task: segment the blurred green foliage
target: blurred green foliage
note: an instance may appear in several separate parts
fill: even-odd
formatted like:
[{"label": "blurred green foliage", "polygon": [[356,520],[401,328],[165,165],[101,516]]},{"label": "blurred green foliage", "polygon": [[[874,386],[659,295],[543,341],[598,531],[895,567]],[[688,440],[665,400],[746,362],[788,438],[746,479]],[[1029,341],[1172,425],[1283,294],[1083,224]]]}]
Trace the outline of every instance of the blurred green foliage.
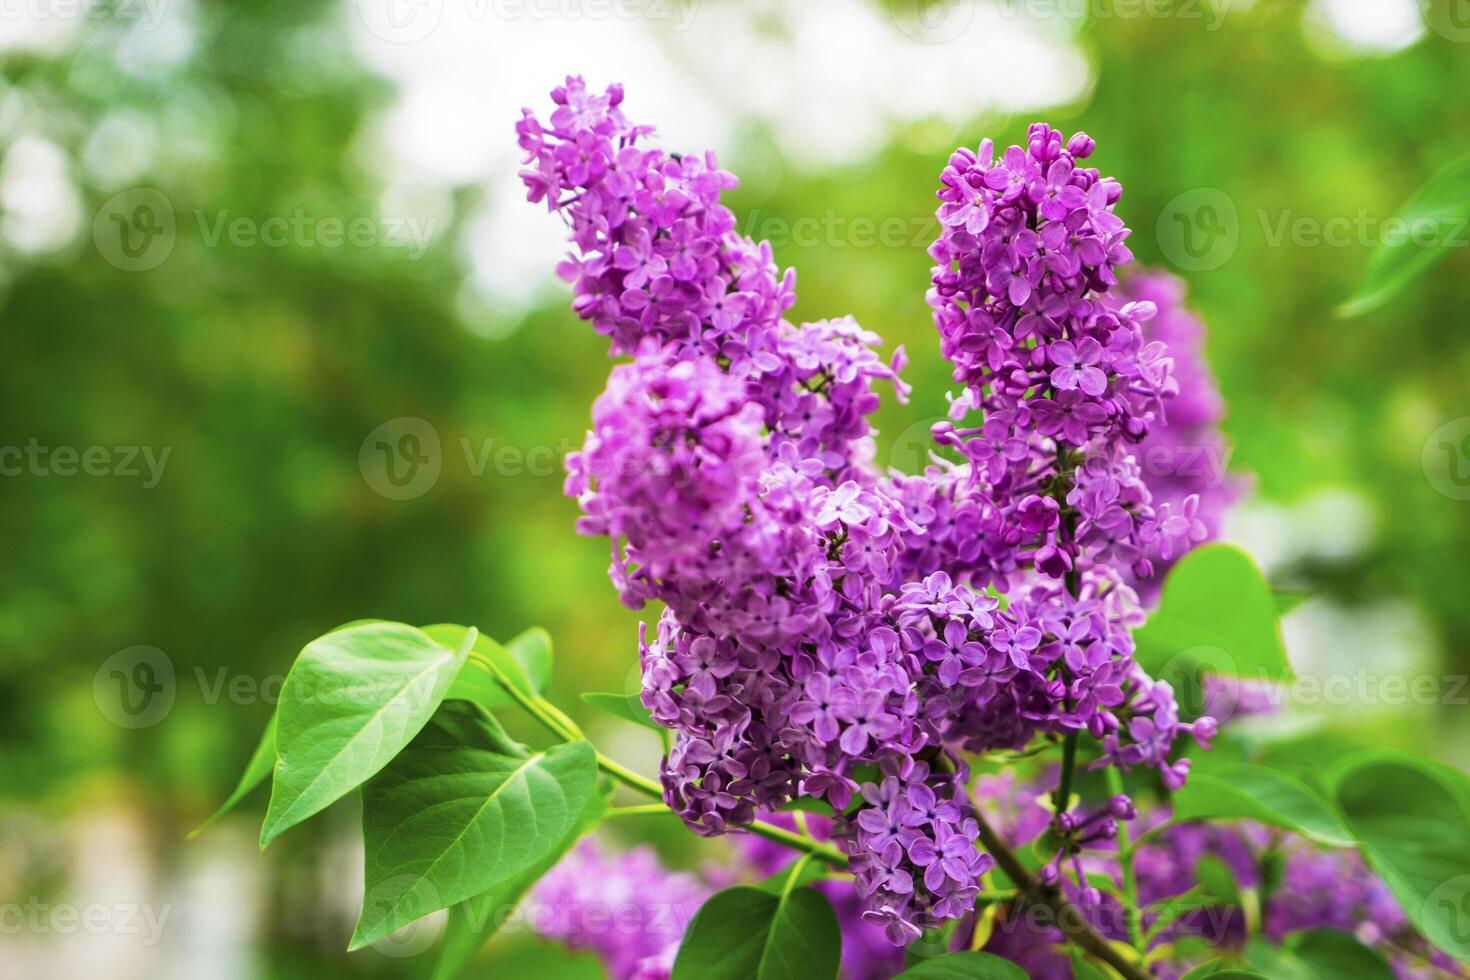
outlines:
[{"label": "blurred green foliage", "polygon": [[[498,638],[544,623],[557,640],[556,699],[591,725],[612,724],[571,695],[628,689],[638,615],[621,607],[606,580],[607,543],[574,535],[575,505],[561,495],[559,465],[538,469],[528,451],[574,448],[608,369],[604,342],[555,300],[486,321],[460,304],[468,269],[457,242],[483,188],[456,191],[452,219],[418,259],[391,245],[337,249],[237,247],[182,234],[165,264],[142,274],[119,270],[91,246],[90,219],[118,189],[78,169],[85,243],[43,259],[4,249],[0,260],[0,445],[169,447],[164,478],[0,477],[0,795],[65,814],[120,777],[138,792],[166,849],[228,791],[270,709],[252,690],[284,670],[302,644],[336,624],[369,615],[416,623],[471,622]],[[1105,18],[1057,29],[1086,52],[1097,80],[1085,99],[1049,117],[1100,139],[1099,165],[1121,179],[1139,260],[1172,269],[1157,232],[1180,194],[1218,188],[1238,209],[1239,247],[1220,268],[1186,273],[1228,404],[1234,468],[1252,474],[1261,498],[1289,504],[1330,486],[1361,495],[1378,525],[1366,548],[1342,558],[1308,558],[1285,572],[1291,587],[1332,593],[1348,604],[1401,595],[1426,612],[1451,671],[1470,670],[1470,505],[1437,492],[1420,461],[1431,431],[1470,412],[1470,354],[1462,290],[1470,259],[1461,251],[1377,314],[1345,323],[1332,315],[1366,268],[1369,245],[1308,247],[1271,238],[1281,218],[1389,217],[1423,180],[1470,144],[1470,48],[1434,35],[1395,55],[1329,61],[1306,43],[1297,0],[1234,12],[1214,31],[1186,18]],[[0,103],[77,159],[97,124],[124,111],[148,120],[159,146],[151,170],[130,183],[159,188],[181,213],[374,215],[383,185],[352,149],[361,129],[393,92],[353,60],[335,3],[196,4],[196,49],[180,66],[155,74],[123,70],[115,34],[100,24],[66,57],[3,54]],[[752,127],[725,162],[759,161],[759,177],[731,197],[745,231],[774,238],[779,262],[799,268],[797,318],[852,315],[910,353],[913,403],[881,410],[882,458],[909,468],[950,383],[924,303],[935,178],[953,144],[1018,140],[1030,119],[988,118],[955,131],[932,118],[903,126],[876,158],[817,174],[789,165],[772,135]],[[176,669],[177,700],[165,723],[137,731],[113,725],[96,707],[93,675],[112,653],[141,643],[164,651]],[[430,493],[402,502],[377,494],[358,468],[363,439],[387,419],[424,417],[443,440],[443,472]],[[475,474],[462,449],[512,447],[526,462]],[[900,219],[900,242],[857,235],[851,222]],[[835,219],[847,230],[796,241],[794,221]],[[547,64],[544,84],[580,66]]]}]

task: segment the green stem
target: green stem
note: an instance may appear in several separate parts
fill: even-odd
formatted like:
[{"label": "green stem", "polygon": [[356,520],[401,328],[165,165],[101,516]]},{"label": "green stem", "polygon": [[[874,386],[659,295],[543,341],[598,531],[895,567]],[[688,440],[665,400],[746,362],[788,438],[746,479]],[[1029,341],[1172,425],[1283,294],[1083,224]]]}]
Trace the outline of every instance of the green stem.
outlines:
[{"label": "green stem", "polygon": [[599,752],[597,756],[597,765],[608,775],[643,794],[661,800],[663,795],[662,786],[650,779],[630,770]]},{"label": "green stem", "polygon": [[663,803],[610,807],[604,814],[605,818],[610,818],[649,815],[672,815],[672,811]]},{"label": "green stem", "polygon": [[1132,959],[1124,956],[1122,952],[1094,929],[1058,888],[1042,886],[1027,869],[977,810],[975,814],[980,833],[980,845],[995,858],[998,864],[1029,902],[1045,914],[1067,939],[1092,956],[1109,966],[1126,980],[1154,980],[1153,975]]},{"label": "green stem", "polygon": [[806,866],[814,855],[809,850],[797,861],[783,886],[781,897],[783,903],[787,900],[799,881]]},{"label": "green stem", "polygon": [[[1119,820],[1117,838],[1119,861],[1122,872],[1125,908],[1124,913],[1130,944],[1141,953],[1148,952],[1143,932],[1134,864],[1135,851],[1127,821]],[[1123,791],[1121,773],[1113,766],[1107,769],[1110,794],[1121,795]]]},{"label": "green stem", "polygon": [[1078,732],[1072,732],[1066,736],[1063,746],[1063,756],[1059,783],[1054,800],[1055,812],[1059,815],[1067,811],[1070,807],[1072,785],[1074,776],[1078,739]]},{"label": "green stem", "polygon": [[[548,703],[521,690],[492,661],[476,656],[475,661],[485,667],[500,686],[530,715],[563,741],[581,741],[583,737],[577,728],[559,712]],[[756,820],[745,829],[752,833],[810,855],[838,868],[847,868],[849,858],[835,847],[814,841],[780,827]],[[640,793],[661,800],[664,792],[659,784],[598,753],[597,764],[604,773]]]},{"label": "green stem", "polygon": [[499,686],[530,715],[564,741],[575,741],[582,737],[580,732],[569,722],[564,723],[553,714],[542,707],[542,699],[529,694],[513,683],[493,661],[472,653],[470,659],[487,670]]}]

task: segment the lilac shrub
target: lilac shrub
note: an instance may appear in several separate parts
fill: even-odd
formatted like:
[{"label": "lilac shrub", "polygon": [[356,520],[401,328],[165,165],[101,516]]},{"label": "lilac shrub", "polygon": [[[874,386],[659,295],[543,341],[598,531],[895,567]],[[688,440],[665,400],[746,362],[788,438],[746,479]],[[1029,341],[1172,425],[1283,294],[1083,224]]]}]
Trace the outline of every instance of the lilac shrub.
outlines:
[{"label": "lilac shrub", "polygon": [[[1152,680],[1134,663],[1130,630],[1143,618],[1128,577],[1142,578],[1209,535],[1193,497],[1155,507],[1134,453],[1179,391],[1164,343],[1143,339],[1156,303],[1116,301],[1117,270],[1130,261],[1118,183],[1083,165],[1095,144],[1035,125],[1024,148],[957,150],[942,174],[930,304],[960,391],[935,443],[959,450],[967,462],[909,476],[875,468],[871,415],[880,381],[904,398],[902,350],[886,361],[875,352],[879,339],[848,318],[793,325],[781,317],[794,301],[794,273],[777,271],[769,245],[741,236],[719,195],[736,184],[711,153],[679,155],[646,146],[652,128],[626,120],[618,85],[599,95],[569,77],[546,124],[528,109],[518,127],[529,197],[568,221],[574,250],[558,271],[573,285],[573,309],[633,361],[613,369],[583,449],[569,456],[567,490],[582,506],[580,530],[612,539],[611,579],[633,608],[655,599],[666,606],[654,632],[640,641],[645,706],[678,736],[661,769],[666,801],[701,835],[737,830],[797,797],[821,797],[832,809],[867,911],[897,945],[969,910],[993,859],[978,847],[961,752],[1023,747],[1038,736],[1097,739],[1112,766],[1156,769],[1171,789],[1184,784],[1189,764],[1170,755],[1180,732],[1207,741],[1214,723],[1180,721],[1168,684]],[[1100,829],[1059,817],[1064,834]]]}]

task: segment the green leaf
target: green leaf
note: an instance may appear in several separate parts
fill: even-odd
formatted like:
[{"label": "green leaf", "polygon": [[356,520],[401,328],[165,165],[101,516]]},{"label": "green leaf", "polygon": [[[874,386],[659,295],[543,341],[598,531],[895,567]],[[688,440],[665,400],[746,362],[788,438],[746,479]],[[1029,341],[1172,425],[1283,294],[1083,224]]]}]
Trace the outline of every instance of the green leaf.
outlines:
[{"label": "green leaf", "polygon": [[1280,682],[1290,680],[1292,673],[1280,634],[1276,599],[1264,576],[1248,555],[1236,548],[1217,544],[1198,548],[1188,553],[1170,572],[1164,584],[1159,608],[1135,634],[1137,663],[1156,678],[1188,668],[1229,676]]},{"label": "green leaf", "polygon": [[748,886],[739,886],[718,893],[703,905],[690,924],[673,965],[672,980],[833,980],[840,963],[841,937],[836,917],[826,897],[809,887],[788,888],[779,894]]},{"label": "green leaf", "polygon": [[616,717],[637,724],[655,731],[665,731],[653,719],[650,713],[636,696],[611,693],[583,693],[580,698],[586,703]]},{"label": "green leaf", "polygon": [[1202,980],[1206,977],[1216,977],[1220,975],[1222,968],[1222,961],[1214,960],[1203,964],[1189,971],[1181,980]]},{"label": "green leaf", "polygon": [[1274,594],[1278,617],[1283,617],[1313,597],[1311,592],[1285,592],[1279,591]]},{"label": "green leaf", "polygon": [[[472,646],[473,657],[466,660],[460,669],[446,698],[472,701],[490,710],[512,704],[512,700],[488,668],[479,662],[480,658],[490,661],[505,675],[506,679],[524,693],[534,696],[542,692],[533,684],[524,667],[506,648],[485,635],[477,633]],[[458,648],[472,628],[453,624],[438,624],[422,628],[423,632],[447,647]]]},{"label": "green leaf", "polygon": [[[1238,904],[1238,894],[1233,876],[1222,862],[1208,854],[1200,859],[1196,869],[1196,876],[1202,882],[1179,895],[1157,901],[1147,906],[1143,910],[1149,920],[1146,936],[1151,939],[1161,934],[1181,918],[1210,904]],[[1219,876],[1219,869],[1224,869],[1225,873],[1223,880]],[[1218,867],[1211,865],[1212,861],[1217,863]]]},{"label": "green leaf", "polygon": [[1447,256],[1451,247],[1464,244],[1460,236],[1470,218],[1470,154],[1451,162],[1438,171],[1400,210],[1395,221],[1408,230],[1405,234],[1384,237],[1375,250],[1356,293],[1337,312],[1344,318],[1360,316],[1380,309],[1404,288]]},{"label": "green leaf", "polygon": [[1275,980],[1394,980],[1395,975],[1388,963],[1381,954],[1365,946],[1352,936],[1341,932],[1324,930],[1293,935],[1283,946],[1272,945],[1256,937],[1248,943],[1245,954],[1248,965]]},{"label": "green leaf", "polygon": [[[904,947],[903,964],[905,968],[911,967],[922,961],[950,954],[954,944],[954,934],[960,920],[948,919],[942,926],[928,928],[918,937],[912,940]],[[983,919],[977,919],[976,928],[983,928]]]},{"label": "green leaf", "polygon": [[1260,748],[1255,760],[1259,764],[1293,777],[1326,798],[1331,798],[1331,789],[1327,782],[1327,776],[1341,759],[1362,750],[1363,746],[1356,746],[1347,740],[1341,732],[1310,732],[1267,743]]},{"label": "green leaf", "polygon": [[1381,877],[1416,928],[1435,946],[1463,961],[1470,962],[1470,780],[1458,770],[1406,753],[1368,750],[1345,757],[1329,776],[1345,823],[1357,837],[1370,868]]},{"label": "green leaf", "polygon": [[547,631],[540,627],[531,627],[505,643],[506,649],[521,667],[535,692],[541,694],[548,690],[552,674],[553,658],[551,637]]},{"label": "green leaf", "polygon": [[[804,858],[799,858],[777,873],[753,886],[778,896],[792,888],[804,886],[823,879],[826,875],[826,868],[822,863]],[[791,881],[793,874],[798,874],[794,886]]]},{"label": "green leaf", "polygon": [[1356,842],[1330,804],[1300,782],[1276,770],[1256,765],[1232,765],[1213,770],[1194,774],[1184,788],[1174,794],[1175,820],[1246,818],[1297,832],[1329,846],[1352,847]]},{"label": "green leaf", "polygon": [[479,896],[499,883],[512,880],[547,858],[572,831],[596,791],[597,771],[595,751],[584,741],[560,744],[543,753],[527,754],[506,739],[499,728],[485,723],[482,708],[462,701],[448,701],[415,741],[364,788],[365,902],[350,948],[371,944],[423,914]]},{"label": "green leaf", "polygon": [[1207,901],[1221,904],[1234,905],[1241,905],[1241,895],[1234,873],[1223,860],[1213,854],[1205,854],[1196,862],[1195,875],[1199,882],[1200,893],[1195,895],[1195,908],[1201,907]]},{"label": "green leaf", "polygon": [[1073,980],[1105,980],[1102,973],[1084,959],[1080,950],[1073,946],[1071,950],[1071,955],[1073,974]]},{"label": "green leaf", "polygon": [[1290,939],[1287,945],[1296,959],[1311,969],[1314,977],[1329,980],[1350,977],[1356,980],[1394,980],[1395,975],[1390,965],[1381,953],[1364,945],[1353,936],[1343,932],[1327,930],[1299,933]]},{"label": "green leaf", "polygon": [[595,827],[607,810],[607,798],[600,794],[593,794],[576,823],[551,852],[525,872],[497,884],[479,895],[451,907],[446,918],[442,942],[431,980],[452,980],[472,957],[503,924],[511,911],[538,880],[551,870],[579,840]]},{"label": "green leaf", "polygon": [[349,621],[339,625],[327,632],[334,633],[360,626],[392,622],[387,620],[371,618],[366,618]]},{"label": "green leaf", "polygon": [[959,952],[920,961],[898,976],[912,980],[1027,980],[1027,974],[1013,963],[991,954],[976,952]]},{"label": "green leaf", "polygon": [[274,711],[245,769],[232,792],[214,813],[188,835],[189,839],[197,837],[232,809],[269,776],[276,763],[276,741],[277,715]]},{"label": "green leaf", "polygon": [[448,648],[416,628],[397,623],[366,623],[331,632],[306,646],[286,677],[278,706],[277,753],[270,804],[261,833],[261,848],[285,830],[327,807],[380,771],[423,728],[445,696],[475,640],[471,630],[457,648]]}]

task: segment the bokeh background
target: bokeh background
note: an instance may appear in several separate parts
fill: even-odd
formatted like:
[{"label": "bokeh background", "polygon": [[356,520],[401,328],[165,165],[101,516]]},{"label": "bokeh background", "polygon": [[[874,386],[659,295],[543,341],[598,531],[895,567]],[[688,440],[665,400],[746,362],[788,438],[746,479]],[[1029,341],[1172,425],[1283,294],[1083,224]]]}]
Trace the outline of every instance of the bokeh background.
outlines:
[{"label": "bokeh background", "polygon": [[[730,199],[744,228],[799,270],[797,318],[850,314],[911,354],[912,403],[881,410],[883,459],[914,469],[949,382],[924,301],[936,176],[954,145],[1016,141],[1035,118],[1097,137],[1099,166],[1121,178],[1139,260],[1181,275],[1210,330],[1208,351],[1229,404],[1230,467],[1254,488],[1228,527],[1282,589],[1307,597],[1286,618],[1287,645],[1301,674],[1354,678],[1341,697],[1307,697],[1293,724],[1343,729],[1470,763],[1470,561],[1470,362],[1464,284],[1470,273],[1470,229],[1442,265],[1372,316],[1338,319],[1394,211],[1440,166],[1470,149],[1470,3],[1451,0],[1025,0],[740,2],[715,0],[9,0],[0,1],[0,753],[0,978],[423,976],[425,942],[343,954],[362,888],[352,800],[258,856],[253,842],[264,793],[206,837],[183,839],[232,787],[298,648],[333,625],[359,617],[470,622],[500,638],[541,623],[556,639],[555,696],[620,756],[652,769],[656,740],[582,709],[574,694],[634,682],[636,620],[605,582],[606,543],[573,535],[574,504],[561,496],[561,455],[577,445],[608,369],[605,342],[567,311],[568,289],[554,277],[563,227],[522,200],[512,122],[568,72],[626,84],[629,116],[656,123],[668,147],[715,148],[743,182]],[[598,976],[595,964],[512,934],[475,965],[480,976]],[[718,845],[694,845],[663,821],[619,823],[688,863],[718,859]],[[1382,680],[1430,679],[1408,695]]]}]

